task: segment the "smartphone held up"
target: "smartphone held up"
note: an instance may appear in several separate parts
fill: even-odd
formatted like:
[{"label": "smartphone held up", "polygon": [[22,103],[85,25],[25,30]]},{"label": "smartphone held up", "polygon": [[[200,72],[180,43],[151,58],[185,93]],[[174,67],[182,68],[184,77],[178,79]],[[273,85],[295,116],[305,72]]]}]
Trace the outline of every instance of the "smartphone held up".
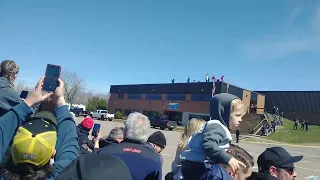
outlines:
[{"label": "smartphone held up", "polygon": [[25,97],[27,97],[29,92],[25,90],[23,90],[20,95],[20,98],[25,99],[27,98]]},{"label": "smartphone held up", "polygon": [[98,137],[100,131],[101,125],[102,124],[95,123],[93,128],[92,131],[91,135],[95,137]]},{"label": "smartphone held up", "polygon": [[43,91],[50,92],[54,92],[58,86],[59,84],[58,79],[60,78],[61,70],[61,66],[49,64],[47,64],[45,75],[45,77],[43,87]]}]

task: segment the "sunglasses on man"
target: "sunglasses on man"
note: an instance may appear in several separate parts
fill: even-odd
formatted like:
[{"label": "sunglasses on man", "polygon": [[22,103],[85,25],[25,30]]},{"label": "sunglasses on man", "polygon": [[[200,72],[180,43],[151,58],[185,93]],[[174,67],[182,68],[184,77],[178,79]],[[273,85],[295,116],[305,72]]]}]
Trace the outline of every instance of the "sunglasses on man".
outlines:
[{"label": "sunglasses on man", "polygon": [[277,168],[285,170],[289,175],[293,175],[295,171],[295,167],[277,167]]}]

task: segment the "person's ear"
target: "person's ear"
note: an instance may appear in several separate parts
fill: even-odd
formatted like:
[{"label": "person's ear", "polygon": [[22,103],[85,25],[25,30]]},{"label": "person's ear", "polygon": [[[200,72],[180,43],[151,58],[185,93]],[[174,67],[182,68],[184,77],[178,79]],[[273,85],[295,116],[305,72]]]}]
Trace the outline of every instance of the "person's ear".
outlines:
[{"label": "person's ear", "polygon": [[234,178],[235,178],[235,173],[234,173],[231,171],[229,171],[229,175]]},{"label": "person's ear", "polygon": [[272,165],[269,169],[269,174],[273,176],[277,177],[277,168],[273,166]]}]

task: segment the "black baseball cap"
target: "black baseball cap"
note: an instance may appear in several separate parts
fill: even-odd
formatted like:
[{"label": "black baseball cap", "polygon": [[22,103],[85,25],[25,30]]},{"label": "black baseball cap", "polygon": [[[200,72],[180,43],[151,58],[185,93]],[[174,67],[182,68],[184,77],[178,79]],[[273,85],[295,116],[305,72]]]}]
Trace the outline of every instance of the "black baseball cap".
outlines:
[{"label": "black baseball cap", "polygon": [[257,162],[258,164],[259,172],[262,172],[267,170],[272,166],[274,166],[280,168],[291,168],[294,166],[290,164],[298,162],[301,160],[302,160],[303,156],[291,156],[284,148],[280,147],[270,147],[272,148],[267,148],[263,153],[259,155]]},{"label": "black baseball cap", "polygon": [[55,179],[58,180],[65,180],[69,179],[76,180],[89,180],[106,179],[133,180],[129,169],[125,163],[120,159],[114,156],[105,154],[100,154],[92,153],[90,154],[86,154],[79,157],[63,170]]}]

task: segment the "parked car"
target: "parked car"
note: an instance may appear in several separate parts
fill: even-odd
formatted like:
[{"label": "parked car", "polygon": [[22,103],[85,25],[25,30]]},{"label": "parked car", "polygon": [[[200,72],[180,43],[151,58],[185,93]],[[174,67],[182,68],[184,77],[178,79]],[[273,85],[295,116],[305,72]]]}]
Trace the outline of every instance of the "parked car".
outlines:
[{"label": "parked car", "polygon": [[70,112],[74,113],[76,117],[79,117],[80,116],[80,112],[84,110],[81,108],[70,108]]},{"label": "parked car", "polygon": [[108,119],[106,120],[112,121],[114,118],[114,114],[109,114],[107,110],[98,110],[94,111],[91,115],[92,118],[98,118],[98,120],[103,120]]},{"label": "parked car", "polygon": [[89,115],[89,111],[80,111],[79,117],[80,116],[81,116],[85,117]]},{"label": "parked car", "polygon": [[177,122],[175,121],[171,121],[167,119],[165,119],[159,116],[152,116],[154,117],[149,117],[150,123],[152,127],[157,128],[155,127],[160,127],[161,130],[163,130],[167,128],[171,131],[175,128],[177,127]]}]

